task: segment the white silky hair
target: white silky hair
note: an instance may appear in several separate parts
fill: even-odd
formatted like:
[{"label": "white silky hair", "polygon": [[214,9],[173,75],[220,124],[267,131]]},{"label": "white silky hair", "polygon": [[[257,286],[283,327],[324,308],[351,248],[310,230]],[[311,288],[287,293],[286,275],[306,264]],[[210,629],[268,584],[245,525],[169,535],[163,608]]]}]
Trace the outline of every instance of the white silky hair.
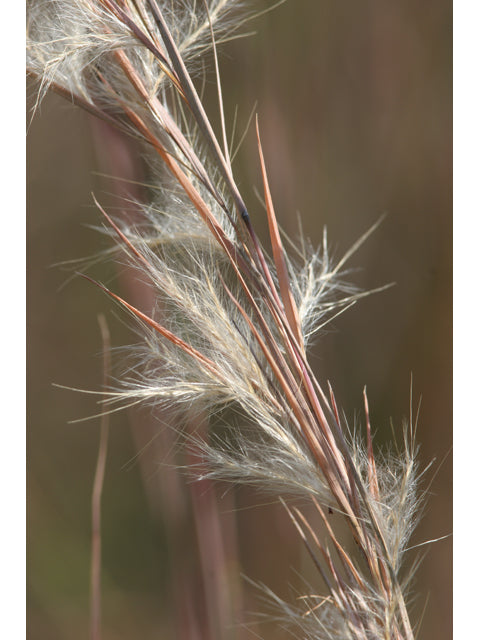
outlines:
[{"label": "white silky hair", "polygon": [[[88,98],[94,95],[94,85],[87,85],[86,80],[91,80],[89,68],[101,63],[102,59],[113,51],[125,48],[132,52],[147,84],[153,93],[158,93],[166,79],[164,73],[155,63],[153,53],[142,45],[121,20],[99,2],[88,0],[40,0],[30,3],[28,14],[27,43],[27,67],[41,76],[43,94],[51,82],[55,82]],[[244,3],[237,0],[209,0],[207,13],[204,2],[196,0],[178,0],[174,3],[166,1],[159,2],[184,60],[201,69],[198,61],[205,52],[211,48],[210,24],[214,27],[217,42],[232,39],[244,23],[233,15],[233,10],[238,11]],[[120,5],[135,12],[138,6],[145,27],[152,31],[156,30],[143,0],[136,2],[126,0]],[[113,85],[114,76],[108,76]]]},{"label": "white silky hair", "polygon": [[[197,358],[135,315],[140,341],[131,347],[116,387],[103,394],[103,406],[106,411],[141,402],[174,408],[181,415],[197,407],[226,426],[207,441],[188,436],[210,463],[202,475],[255,485],[274,495],[292,495],[315,500],[322,506],[340,511],[325,473],[303,435],[300,417],[293,411],[261,345],[251,330],[258,310],[278,351],[278,360],[291,358],[279,323],[261,289],[254,290],[250,298],[224,250],[181,189],[158,168],[152,179],[157,197],[148,204],[137,203],[143,214],[143,223],[134,225],[118,221],[112,236],[125,238],[111,258],[140,266],[155,293],[156,305],[150,317],[203,357]],[[159,113],[174,118],[175,112],[165,94],[172,89],[168,68],[109,5],[118,6],[139,20],[137,25],[153,44],[164,41],[144,0],[120,2],[87,0],[38,0],[29,9],[28,67],[39,80],[39,100],[52,85],[83,100],[85,104],[115,118],[122,108],[133,111],[158,132],[172,156],[181,157],[190,170],[188,180],[219,224],[226,242],[236,243],[237,229],[229,213],[234,208],[218,167],[212,164],[193,122],[182,113],[177,124],[183,131],[174,141]],[[345,428],[345,457],[351,460],[359,493],[358,520],[366,538],[383,542],[369,550],[384,555],[393,574],[399,571],[416,518],[419,498],[418,477],[413,429],[405,429],[405,447],[376,458],[374,482],[369,444]],[[304,638],[327,638],[361,640],[391,637],[396,607],[403,607],[403,596],[396,584],[391,593],[383,593],[363,570],[356,586],[342,594],[340,587],[317,608],[315,600],[307,604],[308,616],[265,591],[293,626],[300,628]],[[304,240],[286,261],[292,295],[296,306],[304,344],[308,345],[330,319],[365,295],[347,281],[344,265],[369,232],[336,264],[330,259],[326,234],[322,248],[314,252]],[[183,0],[174,4],[167,0],[159,4],[181,55],[193,73],[200,57],[211,44],[210,24],[214,27],[217,43],[232,37],[243,22],[230,13],[243,3],[224,0],[209,0],[207,11],[203,2]],[[166,113],[151,106],[113,61],[115,52],[127,52],[135,75],[141,80],[148,99],[160,101]],[[267,261],[277,290],[280,277],[272,261]],[[208,182],[196,169],[204,166]],[[300,382],[292,395],[302,392]],[[354,605],[358,619],[349,614]],[[153,151],[146,145],[145,154]]]}]

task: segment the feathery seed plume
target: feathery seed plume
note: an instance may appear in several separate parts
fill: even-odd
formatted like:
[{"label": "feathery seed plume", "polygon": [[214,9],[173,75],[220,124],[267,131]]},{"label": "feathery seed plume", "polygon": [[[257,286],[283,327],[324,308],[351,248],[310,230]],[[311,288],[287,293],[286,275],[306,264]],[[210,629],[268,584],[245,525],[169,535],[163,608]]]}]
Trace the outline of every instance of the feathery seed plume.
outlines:
[{"label": "feathery seed plume", "polygon": [[[217,44],[235,36],[243,21],[238,15],[239,2],[182,0],[38,0],[29,6],[28,72],[39,81],[39,101],[49,88],[138,141],[156,169],[155,186],[158,197],[142,207],[144,223],[135,225],[113,220],[98,204],[117,247],[109,256],[139,267],[155,293],[157,306],[147,315],[116,293],[98,285],[135,318],[142,342],[134,347],[118,387],[104,394],[105,411],[139,402],[176,409],[179,420],[193,408],[226,421],[222,436],[184,435],[203,453],[202,476],[253,484],[279,497],[299,496],[311,502],[327,533],[326,543],[298,508],[284,504],[325,584],[327,595],[304,597],[302,609],[283,602],[265,587],[280,614],[303,638],[413,640],[413,633],[406,605],[402,563],[418,507],[418,474],[412,424],[405,428],[405,445],[398,455],[374,456],[365,395],[366,439],[351,433],[340,415],[332,389],[322,390],[308,362],[307,348],[316,333],[328,320],[364,295],[347,282],[342,270],[349,253],[336,265],[330,262],[326,237],[320,251],[311,251],[305,244],[290,258],[284,249],[270,192],[258,125],[257,138],[272,254],[269,258],[255,233],[246,203],[236,183],[222,123],[222,136],[217,139],[192,78],[200,67],[201,54],[212,45],[212,32]],[[359,551],[355,559],[340,540],[328,517],[329,509],[340,513]]]}]

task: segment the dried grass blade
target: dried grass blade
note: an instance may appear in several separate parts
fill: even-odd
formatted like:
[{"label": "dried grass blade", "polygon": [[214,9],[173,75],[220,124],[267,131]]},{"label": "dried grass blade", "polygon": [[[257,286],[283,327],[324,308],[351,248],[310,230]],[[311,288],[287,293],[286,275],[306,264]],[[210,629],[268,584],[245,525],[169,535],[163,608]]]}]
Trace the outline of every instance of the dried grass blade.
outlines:
[{"label": "dried grass blade", "polygon": [[161,10],[155,0],[147,0],[163,39],[174,69],[181,83],[183,92],[187,98],[189,105],[209,147],[216,161],[237,208],[240,217],[245,221],[249,219],[246,206],[231,175],[231,171],[223,155],[199,97],[176,44],[165,21]]},{"label": "dried grass blade", "polygon": [[256,129],[259,157],[260,159],[266,207],[272,248],[279,284],[281,297],[289,325],[291,328],[300,347],[304,352],[304,345],[298,311],[290,286],[290,279],[285,259],[284,253],[269,186],[262,147],[260,137],[258,119],[257,117],[256,125]]},{"label": "dried grass blade", "polygon": [[181,349],[186,353],[194,358],[213,374],[216,377],[220,379],[221,375],[214,363],[200,352],[173,333],[142,312],[119,296],[97,281],[84,274],[77,274],[94,284],[118,302],[132,313],[139,319],[159,333],[173,344]]},{"label": "dried grass blade", "polygon": [[[299,397],[294,391],[294,386],[292,389],[292,381],[285,377],[289,372],[287,368],[277,361],[277,359],[267,345],[245,310],[238,301],[225,283],[223,282],[225,290],[237,308],[249,327],[256,341],[264,355],[276,379],[281,387],[287,398],[290,406],[300,424],[305,424],[305,414],[299,403]],[[277,357],[282,357],[278,351]]]},{"label": "dried grass blade", "polygon": [[178,81],[172,73],[165,55],[154,45],[133,20],[129,17],[127,13],[120,8],[117,3],[110,2],[110,0],[100,0],[102,5],[128,27],[135,36],[156,58],[159,62],[164,72],[171,78],[172,82],[177,83]]},{"label": "dried grass blade", "polygon": [[312,499],[318,512],[322,519],[329,535],[334,545],[338,555],[346,571],[350,573],[357,583],[360,586],[365,589],[364,581],[358,572],[352,561],[337,539],[333,530],[330,525],[323,509],[314,496],[312,496]]},{"label": "dried grass blade", "polygon": [[224,104],[222,94],[222,90],[218,60],[217,50],[212,21],[208,5],[206,0],[202,0],[207,14],[211,38],[212,48],[214,59],[216,81],[217,83],[217,89],[220,117],[224,150],[224,156],[226,161],[226,165],[231,178],[233,179],[231,163],[229,153],[229,149],[227,141],[226,126],[224,112]]},{"label": "dried grass blade", "polygon": [[217,189],[214,186],[205,169],[178,126],[166,108],[156,97],[149,94],[135,70],[131,62],[122,49],[115,52],[121,66],[125,74],[139,94],[148,105],[151,111],[160,122],[163,129],[181,151],[190,163],[193,171],[203,183],[221,206],[226,210],[227,208]]},{"label": "dried grass blade", "polygon": [[148,261],[135,247],[128,238],[121,230],[118,226],[99,203],[94,194],[91,194],[95,204],[100,211],[117,234],[122,241],[135,257],[144,264],[149,271],[151,271],[152,267]]},{"label": "dried grass blade", "polygon": [[365,387],[363,392],[366,421],[367,441],[368,467],[369,488],[373,497],[378,501],[380,495],[375,461],[373,451],[373,446],[370,421],[368,399]]},{"label": "dried grass blade", "polygon": [[173,156],[169,153],[161,142],[150,130],[139,116],[125,105],[122,105],[126,114],[137,129],[144,137],[155,149],[186,194],[212,233],[213,236],[224,250],[231,262],[240,264],[245,268],[245,262],[234,244],[229,240],[224,231],[212,212],[188,177]]},{"label": "dried grass blade", "polygon": [[304,531],[300,525],[296,516],[292,512],[282,498],[280,500],[291,520],[298,532],[315,566],[319,572],[326,585],[332,596],[335,600],[334,590],[328,577],[325,571],[321,565],[307,538]]}]

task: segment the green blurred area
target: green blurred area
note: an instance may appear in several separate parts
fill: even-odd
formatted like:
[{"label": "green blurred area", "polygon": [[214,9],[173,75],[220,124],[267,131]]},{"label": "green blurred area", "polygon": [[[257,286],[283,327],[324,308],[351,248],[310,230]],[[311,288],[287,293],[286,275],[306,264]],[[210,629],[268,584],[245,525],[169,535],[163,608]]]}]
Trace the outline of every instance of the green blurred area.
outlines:
[{"label": "green blurred area", "polygon": [[[315,246],[321,243],[324,224],[335,255],[339,257],[385,212],[387,218],[351,261],[353,281],[366,290],[393,282],[396,286],[363,300],[327,327],[312,349],[311,361],[321,381],[329,380],[350,422],[361,418],[363,386],[367,385],[372,423],[379,443],[391,439],[390,420],[398,430],[409,411],[411,374],[415,409],[422,396],[418,430],[423,465],[435,458],[436,473],[423,521],[413,539],[413,545],[451,533],[451,341],[451,244],[452,148],[451,125],[451,5],[443,0],[432,2],[291,0],[251,23],[257,34],[221,48],[221,67],[227,122],[231,122],[238,105],[238,138],[255,103],[276,211],[282,227],[293,240],[298,234],[298,212],[306,235]],[[64,101],[50,95],[43,103],[29,130],[28,207],[28,633],[29,640],[86,638],[89,624],[90,500],[99,436],[98,420],[68,424],[99,412],[95,397],[55,387],[51,383],[84,389],[99,390],[102,378],[101,340],[96,314],[106,314],[115,346],[132,339],[117,311],[99,291],[57,263],[90,255],[107,245],[90,226],[100,222],[89,192],[108,200],[108,185],[94,172],[98,168],[88,120]],[[156,460],[146,474],[132,437],[127,412],[113,415],[103,502],[103,598],[104,638],[173,638],[170,565],[164,523],[155,506]],[[285,580],[297,580],[288,562],[300,553],[283,549],[297,538],[276,528],[289,526],[274,507],[241,510],[238,515],[243,572],[288,596]],[[446,540],[430,545],[417,575],[413,608],[418,618],[427,602],[419,637],[426,640],[451,637],[451,541]],[[265,235],[265,218],[255,191],[262,192],[254,128],[250,128],[236,160],[238,183],[258,229]],[[118,289],[112,265],[97,265],[88,273]],[[236,503],[245,506],[268,501],[248,490],[237,492]],[[215,122],[217,109],[212,98],[209,108]],[[249,609],[262,607],[251,595]],[[284,637],[267,629],[264,637]],[[271,3],[255,2],[259,10]],[[214,91],[213,76],[206,91]]]}]

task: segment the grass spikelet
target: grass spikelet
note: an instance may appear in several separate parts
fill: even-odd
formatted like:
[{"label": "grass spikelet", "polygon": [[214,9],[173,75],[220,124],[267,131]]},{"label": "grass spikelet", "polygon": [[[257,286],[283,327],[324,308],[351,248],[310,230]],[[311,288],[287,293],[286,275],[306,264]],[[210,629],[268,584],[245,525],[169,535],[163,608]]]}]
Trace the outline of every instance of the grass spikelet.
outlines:
[{"label": "grass spikelet", "polygon": [[[228,151],[222,112],[222,140],[218,141],[193,78],[213,32],[217,43],[233,36],[241,22],[228,22],[229,10],[238,9],[238,3],[224,0],[171,2],[155,0],[54,0],[31,3],[29,22],[29,73],[39,80],[39,101],[48,88],[69,97],[71,101],[138,140],[156,172],[151,183],[158,196],[136,206],[142,213],[141,223],[115,219],[95,200],[116,247],[107,257],[136,269],[154,294],[155,304],[148,313],[101,283],[94,283],[133,317],[140,340],[124,363],[117,385],[101,395],[105,412],[142,402],[176,412],[179,432],[190,413],[214,417],[222,432],[183,429],[193,471],[204,481],[218,479],[254,485],[284,501],[285,508],[323,582],[325,594],[313,590],[294,607],[265,589],[286,622],[305,638],[413,640],[414,634],[407,610],[403,561],[419,507],[418,472],[413,432],[398,452],[375,452],[365,394],[365,437],[351,432],[339,412],[332,389],[323,389],[310,368],[307,351],[312,339],[329,320],[365,295],[347,282],[344,264],[370,231],[335,265],[329,257],[326,236],[321,250],[311,252],[306,245],[288,257],[280,235],[257,122],[257,140],[272,258],[257,237],[246,201],[237,183]],[[291,501],[294,496],[310,504],[319,526]],[[348,529],[347,545],[329,516],[332,512]]]}]

